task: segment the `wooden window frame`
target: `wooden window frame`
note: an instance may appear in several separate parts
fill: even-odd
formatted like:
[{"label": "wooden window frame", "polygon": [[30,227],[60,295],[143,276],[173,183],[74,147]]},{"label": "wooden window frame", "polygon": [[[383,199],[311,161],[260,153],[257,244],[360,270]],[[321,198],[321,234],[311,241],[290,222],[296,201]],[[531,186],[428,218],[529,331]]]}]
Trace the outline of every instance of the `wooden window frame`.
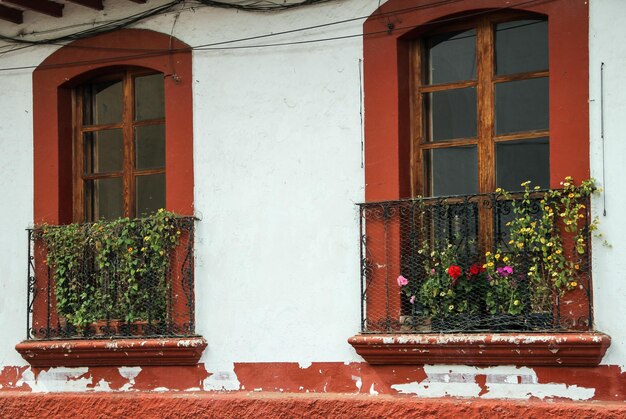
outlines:
[{"label": "wooden window frame", "polygon": [[[123,216],[133,218],[139,215],[136,210],[136,176],[159,174],[165,175],[166,167],[155,169],[137,169],[135,163],[135,128],[154,125],[166,125],[165,117],[149,119],[139,121],[135,120],[135,90],[134,82],[137,77],[160,74],[147,69],[130,67],[122,70],[112,71],[98,77],[93,78],[74,89],[72,94],[74,130],[73,195],[73,219],[77,222],[90,222],[94,220],[87,217],[94,209],[85,211],[85,206],[84,186],[86,181],[104,179],[123,178]],[[122,101],[123,105],[122,120],[118,123],[96,124],[84,124],[83,112],[84,90],[91,83],[122,79],[123,90]],[[92,174],[86,174],[84,167],[84,134],[103,131],[112,129],[121,129],[123,142],[123,165],[121,171]]]},{"label": "wooden window frame", "polygon": [[[532,13],[516,12],[496,12],[450,25],[443,25],[430,30],[412,42],[410,49],[410,112],[411,116],[410,173],[411,197],[433,196],[427,181],[428,177],[423,156],[426,150],[473,146],[477,147],[478,183],[478,194],[494,192],[496,185],[496,143],[520,140],[534,140],[550,136],[550,130],[531,130],[509,134],[497,135],[495,131],[495,86],[499,83],[549,77],[549,69],[503,75],[497,75],[495,67],[495,24],[524,20],[548,20],[545,16]],[[424,78],[426,49],[424,42],[429,36],[467,30],[476,29],[475,61],[476,65],[476,79],[456,82],[429,84]],[[475,138],[460,138],[438,141],[427,141],[425,117],[427,117],[424,96],[433,92],[450,91],[470,87],[476,88],[476,119],[477,129]],[[490,249],[493,241],[492,209],[487,205],[479,205],[479,238],[482,248]]]},{"label": "wooden window frame", "polygon": [[[495,143],[526,139],[530,140],[549,136],[549,130],[532,130],[502,135],[495,135],[495,85],[499,83],[549,77],[549,70],[525,72],[499,76],[495,74],[495,45],[494,28],[495,24],[528,19],[539,19],[546,20],[544,16],[526,13],[491,13],[456,25],[445,25],[431,31],[411,44],[411,98],[410,102],[411,114],[411,196],[430,196],[430,191],[426,184],[423,157],[423,151],[444,148],[468,146],[476,146],[478,154],[478,193],[494,192],[496,183],[495,156]],[[434,92],[447,91],[475,86],[477,101],[477,138],[462,138],[431,142],[426,141],[425,134],[423,95]],[[424,39],[428,36],[476,28],[476,80],[434,84],[424,83],[424,67],[423,58],[425,54]]]}]

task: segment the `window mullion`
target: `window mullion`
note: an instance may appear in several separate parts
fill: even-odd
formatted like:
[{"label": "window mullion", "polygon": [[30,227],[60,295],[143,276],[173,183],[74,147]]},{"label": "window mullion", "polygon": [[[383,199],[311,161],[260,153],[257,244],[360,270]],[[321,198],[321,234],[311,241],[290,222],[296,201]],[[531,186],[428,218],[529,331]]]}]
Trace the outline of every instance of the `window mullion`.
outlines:
[{"label": "window mullion", "polygon": [[84,160],[83,137],[82,127],[83,125],[83,101],[84,99],[83,88],[73,91],[72,98],[72,104],[74,112],[74,126],[73,165],[73,186],[74,190],[73,197],[73,220],[77,222],[82,222],[86,221],[84,188],[85,188],[83,176],[84,172]]},{"label": "window mullion", "polygon": [[[495,148],[493,140],[494,108],[494,89],[493,85],[494,65],[494,47],[492,26],[490,21],[485,17],[479,21],[477,32],[477,71],[478,85],[477,89],[478,103],[478,159],[479,181],[479,193],[486,193],[493,192],[495,185]],[[481,246],[484,250],[491,248],[493,241],[493,209],[488,205],[481,205],[479,213],[479,234]]]},{"label": "window mullion", "polygon": [[124,178],[123,182],[124,198],[124,215],[127,217],[135,217],[134,192],[134,180],[133,171],[134,167],[133,138],[133,121],[134,115],[132,79],[131,73],[127,71],[124,78],[124,103],[123,122],[124,126],[123,130],[124,146]]},{"label": "window mullion", "polygon": [[410,164],[411,176],[411,192],[413,198],[419,195],[424,195],[424,176],[422,152],[420,144],[423,142],[423,106],[422,95],[419,91],[419,87],[422,83],[422,56],[424,52],[422,46],[422,42],[413,42],[411,50],[411,76],[410,80],[411,86],[410,90],[411,94],[410,106],[411,118],[411,142],[410,146],[411,156]]}]

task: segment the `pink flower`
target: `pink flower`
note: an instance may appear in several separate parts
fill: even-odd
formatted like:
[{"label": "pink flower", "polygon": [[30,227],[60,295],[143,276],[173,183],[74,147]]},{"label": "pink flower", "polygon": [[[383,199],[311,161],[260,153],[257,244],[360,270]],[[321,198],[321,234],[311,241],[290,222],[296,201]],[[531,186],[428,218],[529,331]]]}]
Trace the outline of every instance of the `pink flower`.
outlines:
[{"label": "pink flower", "polygon": [[512,267],[507,265],[507,266],[497,268],[497,273],[502,276],[504,277],[508,277],[509,276],[513,273],[513,269]]},{"label": "pink flower", "polygon": [[435,275],[436,272],[434,268],[432,268],[430,272],[432,274],[430,275]]},{"label": "pink flower", "polygon": [[415,303],[415,299],[416,297],[415,296],[411,296],[410,300],[409,300],[411,304],[414,304]]},{"label": "pink flower", "polygon": [[404,277],[401,274],[397,279],[398,286],[402,287],[408,284],[408,280]]}]

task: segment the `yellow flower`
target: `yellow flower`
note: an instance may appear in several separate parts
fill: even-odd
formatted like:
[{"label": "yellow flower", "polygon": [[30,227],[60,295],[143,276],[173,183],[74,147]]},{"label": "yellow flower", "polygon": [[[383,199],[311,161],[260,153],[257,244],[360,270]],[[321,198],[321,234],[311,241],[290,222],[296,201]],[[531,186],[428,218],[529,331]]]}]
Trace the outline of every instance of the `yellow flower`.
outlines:
[{"label": "yellow flower", "polygon": [[450,305],[448,308],[449,311],[452,311],[454,309],[454,305]]},{"label": "yellow flower", "polygon": [[130,246],[128,249],[128,252],[132,252],[133,250],[132,246],[131,248]]},{"label": "yellow flower", "polygon": [[484,265],[481,267],[486,268],[488,267],[488,264],[484,263],[486,264],[482,264]]},{"label": "yellow flower", "polygon": [[574,198],[574,194],[573,193],[569,193],[571,194],[568,194],[568,198]]},{"label": "yellow flower", "polygon": [[541,237],[543,238],[540,238],[540,242],[543,244],[547,243],[546,242],[545,238]]},{"label": "yellow flower", "polygon": [[499,260],[500,256],[501,255],[497,253],[497,254],[494,255],[495,259],[498,260]]},{"label": "yellow flower", "polygon": [[497,193],[501,193],[502,191],[502,189],[500,188],[496,188],[495,192]]},{"label": "yellow flower", "polygon": [[516,306],[518,306],[520,304],[519,300],[514,300],[513,304]]},{"label": "yellow flower", "polygon": [[145,246],[144,248],[143,246],[141,249],[141,252],[145,252],[146,250]]},{"label": "yellow flower", "polygon": [[510,259],[508,257],[504,257],[503,260],[503,262],[506,262]]},{"label": "yellow flower", "polygon": [[577,264],[575,264],[574,267],[576,270],[580,269],[580,266]]},{"label": "yellow flower", "polygon": [[547,245],[548,247],[552,247],[554,244],[552,242],[548,242]]},{"label": "yellow flower", "polygon": [[568,284],[573,288],[577,287],[578,286],[577,282],[573,281]]},{"label": "yellow flower", "polygon": [[563,186],[568,187],[570,186],[570,183],[569,182],[565,182],[563,185]]},{"label": "yellow flower", "polygon": [[524,246],[523,242],[518,242],[517,245],[517,247],[521,249],[521,248],[525,247]]},{"label": "yellow flower", "polygon": [[485,256],[488,256],[486,257],[491,256],[491,251],[490,253],[489,251],[485,253]]},{"label": "yellow flower", "polygon": [[514,242],[514,240],[510,240],[509,243],[509,244],[513,244]]},{"label": "yellow flower", "polygon": [[489,267],[493,267],[494,265],[494,263],[492,262],[488,262],[487,265]]},{"label": "yellow flower", "polygon": [[441,297],[445,297],[446,293],[445,292],[441,292],[440,295]]},{"label": "yellow flower", "polygon": [[561,249],[558,249],[554,252],[557,254],[561,254],[562,253]]},{"label": "yellow flower", "polygon": [[552,256],[550,254],[547,258],[547,260],[552,260]]}]

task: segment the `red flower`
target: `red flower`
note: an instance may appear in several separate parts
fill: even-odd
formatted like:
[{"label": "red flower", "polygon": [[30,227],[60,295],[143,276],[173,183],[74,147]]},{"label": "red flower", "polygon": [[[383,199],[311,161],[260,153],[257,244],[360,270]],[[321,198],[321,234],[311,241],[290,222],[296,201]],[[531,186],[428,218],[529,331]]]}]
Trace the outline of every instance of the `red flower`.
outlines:
[{"label": "red flower", "polygon": [[455,281],[462,273],[462,268],[456,265],[452,265],[448,268],[447,272]]},{"label": "red flower", "polygon": [[469,272],[470,272],[471,275],[477,275],[485,270],[483,267],[478,264],[473,264],[470,268]]}]

